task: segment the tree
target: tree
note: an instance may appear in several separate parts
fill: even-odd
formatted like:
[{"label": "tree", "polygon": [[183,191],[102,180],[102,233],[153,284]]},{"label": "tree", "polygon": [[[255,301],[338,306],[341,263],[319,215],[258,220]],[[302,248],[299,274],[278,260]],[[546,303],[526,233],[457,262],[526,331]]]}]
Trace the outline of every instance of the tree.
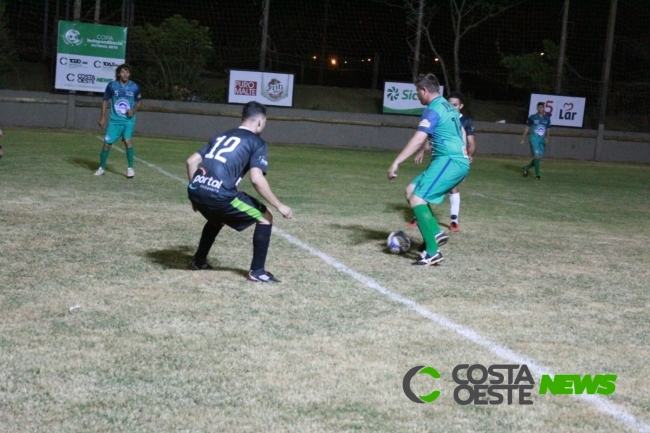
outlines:
[{"label": "tree", "polygon": [[508,84],[518,88],[533,89],[537,92],[542,93],[553,93],[556,71],[557,60],[559,52],[557,45],[552,40],[543,40],[544,49],[543,54],[539,52],[529,53],[518,55],[509,55],[502,58],[501,64],[509,70],[508,80]]},{"label": "tree", "polygon": [[451,18],[454,35],[453,55],[454,61],[454,83],[456,91],[461,91],[461,81],[460,74],[461,70],[460,61],[460,43],[463,36],[469,31],[475,28],[487,20],[527,0],[449,0],[451,11]]},{"label": "tree", "polygon": [[[452,52],[453,62],[453,86],[455,91],[461,91],[462,82],[460,76],[462,71],[460,57],[461,39],[470,31],[488,20],[527,0],[449,0],[449,8],[453,38],[453,48]],[[407,25],[413,28],[413,23],[418,21],[417,17],[420,12],[420,5],[422,4],[423,15],[421,20],[422,26],[420,30],[428,43],[429,47],[441,66],[446,88],[451,89],[449,75],[444,57],[434,43],[434,39],[431,34],[432,25],[440,26],[442,21],[433,19],[441,9],[440,3],[433,0],[403,0],[402,6],[407,14]],[[383,3],[393,6],[392,0],[383,0]],[[414,44],[408,41],[413,50]],[[420,54],[416,51],[415,56]]]},{"label": "tree", "polygon": [[130,37],[131,41],[130,52],[136,78],[142,82],[148,94],[153,98],[166,99],[185,99],[193,93],[199,90],[199,78],[200,72],[214,53],[208,27],[200,27],[197,21],[190,21],[179,15],[175,15],[163,21],[159,27],[148,24],[132,28]]}]

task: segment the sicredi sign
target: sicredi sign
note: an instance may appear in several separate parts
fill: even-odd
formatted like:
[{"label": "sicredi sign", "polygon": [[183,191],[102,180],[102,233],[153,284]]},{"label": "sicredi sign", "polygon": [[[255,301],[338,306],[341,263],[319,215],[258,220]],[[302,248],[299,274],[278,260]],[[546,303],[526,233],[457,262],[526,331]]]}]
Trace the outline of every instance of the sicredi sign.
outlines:
[{"label": "sicredi sign", "polygon": [[293,103],[293,95],[294,75],[268,72],[249,71],[237,70],[229,70],[228,103],[240,103],[244,104],[251,101],[256,101],[265,105],[270,105],[292,107]]},{"label": "sicredi sign", "polygon": [[[420,115],[426,106],[420,104],[414,83],[404,82],[391,82],[387,81],[384,86],[383,101],[383,105],[382,112],[386,114],[393,114]],[[440,85],[440,94],[443,95],[444,88]]]},{"label": "sicredi sign", "polygon": [[537,104],[541,102],[544,103],[545,113],[551,116],[551,126],[575,127],[581,128],[583,125],[584,114],[586,99],[581,97],[564,96],[540,94],[531,94],[529,109],[529,116],[537,113]]},{"label": "sicredi sign", "polygon": [[75,22],[60,21],[57,54],[55,81],[55,88],[60,89],[99,92],[104,92],[108,82],[115,80],[115,68],[125,62],[127,27],[110,26]]}]

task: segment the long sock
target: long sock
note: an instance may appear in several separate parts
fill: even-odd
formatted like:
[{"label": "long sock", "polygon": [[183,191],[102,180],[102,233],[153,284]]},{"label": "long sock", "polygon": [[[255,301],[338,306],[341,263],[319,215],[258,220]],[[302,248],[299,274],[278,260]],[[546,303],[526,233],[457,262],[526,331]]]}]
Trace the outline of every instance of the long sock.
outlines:
[{"label": "long sock", "polygon": [[195,260],[197,264],[201,265],[205,263],[210,250],[214,242],[222,227],[221,225],[216,227],[208,221],[203,228],[202,235],[200,239],[199,246],[194,256],[194,260]]},{"label": "long sock", "polygon": [[534,159],[525,167],[526,169],[527,170],[528,170],[534,167],[534,165],[535,159]]},{"label": "long sock", "polygon": [[538,159],[534,159],[535,175],[538,176],[540,175],[540,160]]},{"label": "long sock", "polygon": [[255,272],[264,270],[272,229],[272,225],[257,224],[253,236],[253,257],[250,269]]},{"label": "long sock", "polygon": [[126,154],[128,166],[129,168],[133,168],[134,158],[134,150],[132,146],[126,149]]},{"label": "long sock", "polygon": [[437,253],[438,249],[437,243],[435,239],[435,235],[440,232],[440,228],[429,207],[427,204],[422,204],[414,207],[413,210],[417,218],[418,223],[418,227],[426,244],[426,250],[429,255],[434,255]]},{"label": "long sock", "polygon": [[451,221],[454,222],[458,222],[459,213],[460,207],[460,201],[461,203],[460,195],[459,193],[449,194],[450,204],[450,211]]},{"label": "long sock", "polygon": [[110,150],[106,150],[102,149],[100,156],[100,167],[105,170]]}]

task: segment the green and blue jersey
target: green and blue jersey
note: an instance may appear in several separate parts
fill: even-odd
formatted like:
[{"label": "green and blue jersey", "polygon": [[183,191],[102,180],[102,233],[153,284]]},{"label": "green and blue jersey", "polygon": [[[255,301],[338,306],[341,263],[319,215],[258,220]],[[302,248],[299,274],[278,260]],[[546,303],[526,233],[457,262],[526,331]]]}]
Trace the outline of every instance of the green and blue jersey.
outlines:
[{"label": "green and blue jersey", "polygon": [[452,157],[467,158],[460,120],[458,110],[454,107],[445,99],[440,96],[432,101],[422,113],[421,120],[418,126],[418,131],[426,132],[429,136],[429,142],[432,149],[432,154],[434,158],[443,156]]},{"label": "green and blue jersey", "polygon": [[103,100],[110,100],[110,122],[135,122],[137,116],[127,117],[127,111],[135,108],[136,103],[141,100],[141,92],[139,87],[134,81],[129,81],[123,85],[118,79],[108,84],[104,93]]},{"label": "green and blue jersey", "polygon": [[544,144],[546,136],[548,130],[551,126],[551,120],[550,116],[545,114],[540,116],[539,114],[534,114],[529,117],[527,121],[527,125],[530,129],[529,138],[531,143],[540,144]]}]

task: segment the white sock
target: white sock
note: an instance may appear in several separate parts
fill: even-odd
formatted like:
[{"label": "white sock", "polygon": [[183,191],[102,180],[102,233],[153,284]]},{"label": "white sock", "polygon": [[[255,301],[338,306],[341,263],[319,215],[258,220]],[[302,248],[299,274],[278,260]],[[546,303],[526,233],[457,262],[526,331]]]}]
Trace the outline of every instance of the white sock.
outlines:
[{"label": "white sock", "polygon": [[450,203],[450,209],[451,221],[454,222],[458,222],[461,198],[460,200],[460,193],[454,193],[456,194],[451,194],[449,195]]}]

